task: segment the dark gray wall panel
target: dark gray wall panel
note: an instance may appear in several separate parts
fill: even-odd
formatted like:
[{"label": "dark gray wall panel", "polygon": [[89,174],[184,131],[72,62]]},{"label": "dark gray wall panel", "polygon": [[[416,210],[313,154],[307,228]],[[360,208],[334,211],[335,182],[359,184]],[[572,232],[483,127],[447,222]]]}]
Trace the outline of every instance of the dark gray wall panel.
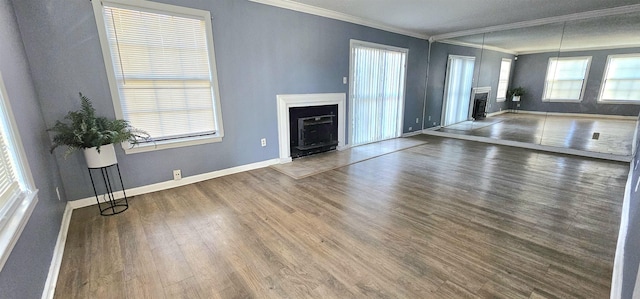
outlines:
[{"label": "dark gray wall panel", "polygon": [[55,160],[48,154],[49,140],[30,73],[13,7],[9,0],[0,0],[0,67],[7,90],[8,96],[31,170],[33,174],[36,186],[39,190],[39,201],[30,219],[7,261],[0,273],[0,298],[40,298],[46,278],[60,225],[65,203],[58,201],[54,188],[61,184]]},{"label": "dark gray wall panel", "polygon": [[578,103],[570,103],[556,102],[554,103],[542,102],[542,96],[544,88],[544,82],[549,58],[558,56],[558,52],[523,55],[520,55],[516,63],[513,79],[513,86],[521,86],[525,88],[527,92],[522,98],[520,110],[549,112],[595,114],[635,116],[640,112],[640,105],[627,104],[623,105],[615,104],[600,104],[596,102],[599,94],[606,65],[607,56],[615,54],[640,53],[640,48],[627,48],[622,49],[589,51],[567,52],[560,53],[560,57],[592,56],[591,64],[587,80],[585,92],[582,102]]},{"label": "dark gray wall panel", "polygon": [[[415,118],[421,119],[424,100],[428,42],[421,40],[366,27],[246,1],[226,0],[198,0],[170,1],[162,2],[211,11],[225,132],[224,142],[127,155],[118,147],[117,156],[128,188],[172,180],[172,169],[180,169],[185,177],[270,159],[278,158],[276,94],[321,93],[348,92],[348,85],[342,84],[342,77],[349,77],[349,40],[354,39],[390,45],[409,49],[404,125],[403,131],[408,132],[408,126],[416,127]],[[50,126],[67,112],[80,106],[76,94],[80,91],[92,98],[99,114],[114,116],[113,108],[91,3],[85,0],[53,0],[44,2],[39,0],[21,0],[14,3],[37,90],[40,95],[46,124]],[[57,156],[68,199],[72,200],[91,196],[92,192],[83,157],[78,153],[63,161],[59,152]],[[262,148],[259,141],[263,137],[268,139],[268,147]]]}]

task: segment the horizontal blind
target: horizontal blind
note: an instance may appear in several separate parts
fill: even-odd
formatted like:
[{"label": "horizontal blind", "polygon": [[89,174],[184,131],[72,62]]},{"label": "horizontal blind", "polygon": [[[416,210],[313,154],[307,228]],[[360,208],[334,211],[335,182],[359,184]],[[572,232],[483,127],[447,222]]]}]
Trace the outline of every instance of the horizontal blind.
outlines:
[{"label": "horizontal blind", "polygon": [[611,56],[608,61],[605,81],[601,99],[607,101],[640,101],[640,54],[618,57],[614,56]]},{"label": "horizontal blind", "polygon": [[497,98],[500,99],[506,99],[509,80],[511,68],[511,60],[509,59],[503,59],[501,63],[500,73],[499,77],[499,81],[497,91]]},{"label": "horizontal blind", "polygon": [[120,97],[120,103],[124,116],[133,126],[147,131],[154,139],[159,140],[215,134],[217,130],[214,109],[213,87],[204,20],[114,7],[105,6],[103,9],[113,64]]},{"label": "horizontal blind", "polygon": [[591,58],[585,57],[582,58],[575,58],[565,59],[551,58],[549,62],[545,85],[544,99],[551,100],[573,100],[578,101],[581,97],[587,69]]},{"label": "horizontal blind", "polygon": [[11,157],[11,153],[9,147],[7,146],[8,142],[5,137],[4,128],[0,121],[0,193],[0,210],[12,198],[16,196],[20,190],[19,183],[17,179]]}]

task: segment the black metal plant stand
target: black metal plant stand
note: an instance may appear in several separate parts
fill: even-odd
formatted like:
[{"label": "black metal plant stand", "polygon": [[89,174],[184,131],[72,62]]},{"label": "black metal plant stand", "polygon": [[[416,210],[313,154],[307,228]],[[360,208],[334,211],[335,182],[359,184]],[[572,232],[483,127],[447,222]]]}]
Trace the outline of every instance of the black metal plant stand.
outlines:
[{"label": "black metal plant stand", "polygon": [[[118,163],[116,163],[108,166],[96,168],[88,168],[94,192],[100,212],[101,216],[109,216],[121,213],[128,209],[128,201],[122,179]],[[103,201],[101,202],[96,188],[96,184],[93,178],[92,170],[100,170],[106,191],[103,197]],[[124,197],[120,199],[116,199],[114,193],[114,185],[111,180],[116,178],[114,175],[110,176],[108,169],[115,167],[117,169],[118,177]]]}]

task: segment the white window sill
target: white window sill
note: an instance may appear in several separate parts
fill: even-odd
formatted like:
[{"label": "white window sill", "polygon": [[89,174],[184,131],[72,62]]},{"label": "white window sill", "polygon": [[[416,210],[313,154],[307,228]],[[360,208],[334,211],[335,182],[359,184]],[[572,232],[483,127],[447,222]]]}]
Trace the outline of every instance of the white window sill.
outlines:
[{"label": "white window sill", "polygon": [[640,105],[640,101],[627,101],[621,100],[623,101],[617,100],[598,100],[597,104],[613,104],[618,105],[622,104],[633,105]]},{"label": "white window sill", "polygon": [[541,100],[544,102],[548,102],[552,103],[556,102],[561,103],[578,103],[582,102],[582,99],[577,100],[571,99],[554,99],[552,100],[546,99]]},{"label": "white window sill", "polygon": [[506,98],[497,98],[496,101],[497,103],[501,102],[505,102],[506,100]]},{"label": "white window sill", "polygon": [[205,144],[210,143],[221,142],[223,137],[218,135],[212,135],[210,136],[205,136],[185,138],[178,139],[172,140],[158,141],[154,143],[139,144],[132,148],[129,143],[123,143],[122,146],[126,154],[131,154],[154,151],[159,150],[175,148],[191,146]]},{"label": "white window sill", "polygon": [[4,208],[2,210],[0,232],[0,270],[2,269],[14,246],[19,238],[33,211],[38,200],[37,196],[38,190],[30,192],[28,191],[22,192]]}]

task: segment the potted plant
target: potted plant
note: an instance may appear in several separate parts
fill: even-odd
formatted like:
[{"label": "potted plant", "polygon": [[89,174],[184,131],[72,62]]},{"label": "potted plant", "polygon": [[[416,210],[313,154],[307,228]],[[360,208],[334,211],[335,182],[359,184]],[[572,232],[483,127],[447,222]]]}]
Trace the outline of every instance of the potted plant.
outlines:
[{"label": "potted plant", "polygon": [[509,92],[512,99],[512,101],[516,102],[520,101],[521,95],[522,97],[525,93],[525,91],[523,87],[518,87],[514,88]]},{"label": "potted plant", "polygon": [[69,113],[63,118],[70,123],[57,121],[53,127],[47,130],[56,133],[53,139],[53,143],[51,147],[51,154],[58,146],[67,146],[64,157],[65,157],[77,150],[83,150],[86,161],[89,168],[96,168],[105,167],[117,163],[115,152],[113,144],[116,143],[128,142],[132,147],[136,145],[141,141],[151,141],[149,134],[142,130],[137,129],[131,126],[128,121],[116,119],[112,120],[105,117],[97,116],[93,107],[90,99],[80,93],[81,103],[81,110],[67,112]]}]

